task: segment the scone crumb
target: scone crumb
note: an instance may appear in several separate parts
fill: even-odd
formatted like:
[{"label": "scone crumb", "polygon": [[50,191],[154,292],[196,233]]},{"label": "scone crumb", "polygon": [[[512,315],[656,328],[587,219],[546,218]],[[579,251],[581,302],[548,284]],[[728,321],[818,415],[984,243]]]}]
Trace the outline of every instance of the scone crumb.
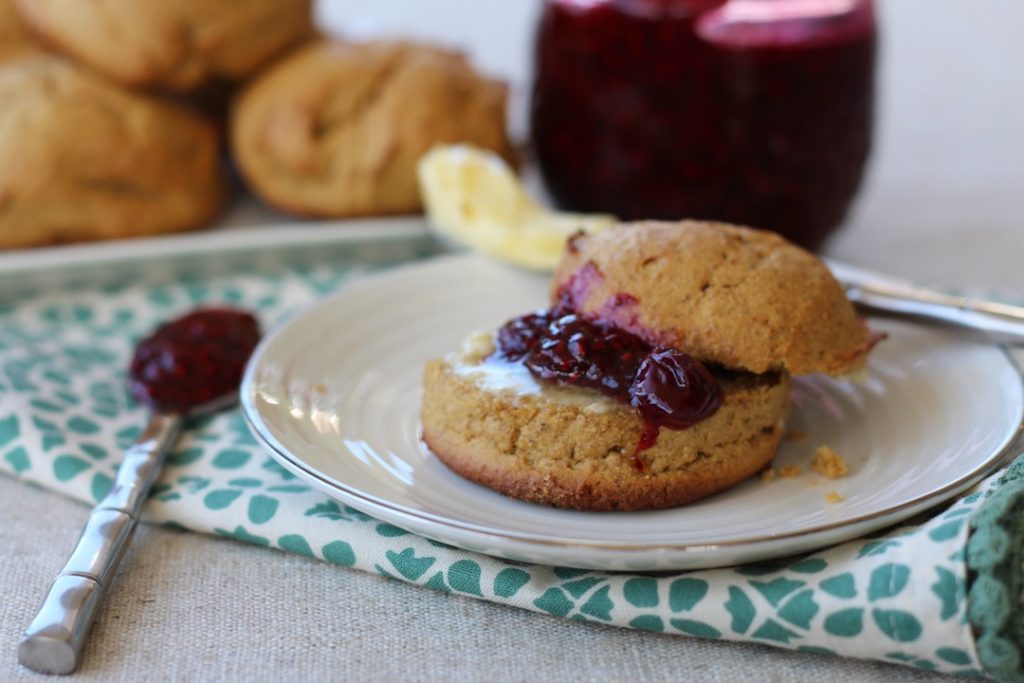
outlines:
[{"label": "scone crumb", "polygon": [[848,467],[845,461],[841,455],[827,445],[821,445],[816,449],[812,464],[812,468],[818,473],[830,479],[835,479],[845,476],[848,472]]},{"label": "scone crumb", "polygon": [[787,478],[792,478],[796,477],[800,475],[800,467],[797,465],[790,465],[780,468],[778,471],[779,476]]},{"label": "scone crumb", "polygon": [[795,430],[786,434],[784,437],[785,440],[792,443],[804,441],[807,437],[807,433],[799,430]]},{"label": "scone crumb", "polygon": [[767,468],[760,473],[760,479],[765,482],[773,481],[776,477],[776,471],[771,468]]},{"label": "scone crumb", "polygon": [[829,491],[825,496],[825,501],[829,503],[836,503],[840,502],[844,500],[843,496],[836,491]]}]

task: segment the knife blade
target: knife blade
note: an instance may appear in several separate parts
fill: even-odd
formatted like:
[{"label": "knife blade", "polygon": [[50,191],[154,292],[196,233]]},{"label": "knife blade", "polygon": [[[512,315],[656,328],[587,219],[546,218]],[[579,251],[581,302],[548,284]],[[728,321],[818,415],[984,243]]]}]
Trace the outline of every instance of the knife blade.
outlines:
[{"label": "knife blade", "polygon": [[901,279],[830,259],[825,259],[826,264],[845,289],[848,297],[859,310],[872,315],[905,319],[956,329],[988,341],[1004,344],[1024,344],[1024,307],[975,297],[951,294],[919,286]]}]

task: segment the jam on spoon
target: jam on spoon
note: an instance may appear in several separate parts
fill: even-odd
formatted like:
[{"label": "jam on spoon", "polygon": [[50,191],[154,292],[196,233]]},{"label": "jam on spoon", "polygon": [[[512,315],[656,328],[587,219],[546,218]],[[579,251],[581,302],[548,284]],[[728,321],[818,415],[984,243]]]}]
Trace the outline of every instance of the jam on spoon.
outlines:
[{"label": "jam on spoon", "polygon": [[157,329],[152,335],[139,342],[130,367],[130,388],[134,396],[154,410],[149,423],[135,443],[126,450],[110,492],[92,511],[73,552],[52,585],[36,617],[27,629],[17,651],[20,664],[36,672],[65,675],[76,669],[89,627],[129,542],[147,495],[160,471],[167,453],[175,442],[187,417],[210,413],[234,403],[245,366],[260,338],[259,324],[251,314],[236,309],[214,308],[196,311]]},{"label": "jam on spoon", "polygon": [[130,389],[135,398],[160,412],[183,412],[237,390],[247,361],[260,338],[259,322],[249,312],[226,308],[208,308],[192,312],[177,320],[163,325],[137,345],[130,367]]},{"label": "jam on spoon", "polygon": [[711,372],[698,360],[676,349],[652,346],[639,337],[607,322],[588,320],[577,314],[564,299],[552,308],[513,319],[500,328],[496,336],[496,357],[512,362],[521,362],[537,379],[590,388],[636,408],[646,425],[635,451],[633,460],[639,470],[644,468],[638,453],[655,445],[659,428],[684,429],[713,415],[723,403],[722,391]]}]

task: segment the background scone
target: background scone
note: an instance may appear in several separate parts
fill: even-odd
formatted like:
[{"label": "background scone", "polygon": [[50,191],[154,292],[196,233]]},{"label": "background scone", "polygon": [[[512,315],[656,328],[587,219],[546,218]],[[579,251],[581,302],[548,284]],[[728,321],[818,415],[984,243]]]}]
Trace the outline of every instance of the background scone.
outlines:
[{"label": "background scone", "polygon": [[35,51],[39,49],[17,12],[12,0],[0,0],[0,62],[25,53]]},{"label": "background scone", "polygon": [[234,101],[231,122],[231,148],[249,186],[268,203],[295,214],[334,217],[418,212],[422,207],[416,176],[416,161],[436,143],[468,142],[510,156],[505,119],[506,87],[477,74],[462,55],[427,45],[411,43],[344,43],[321,41],[298,50],[263,73]]},{"label": "background scone", "polygon": [[32,246],[60,242],[138,236],[197,228],[210,222],[220,211],[226,194],[215,127],[186,108],[124,91],[59,57],[39,54],[0,63],[0,158],[6,161],[0,165],[0,248]]},{"label": "background scone", "polygon": [[653,446],[637,454],[636,449],[646,427],[643,418],[627,404],[619,404],[594,393],[591,405],[585,400],[565,400],[563,391],[525,395],[507,390],[495,391],[480,384],[472,373],[472,366],[438,360],[428,363],[424,376],[423,439],[437,456],[457,474],[508,496],[553,506],[595,511],[655,509],[678,506],[726,489],[762,470],[772,461],[781,438],[789,408],[789,375],[783,372],[762,375],[721,375],[724,404],[714,415],[684,430],[661,429]]},{"label": "background scone", "polygon": [[580,235],[572,239],[553,279],[553,291],[568,287],[574,308],[584,315],[602,317],[650,341],[681,349],[703,361],[758,373],[781,368],[793,374],[820,372],[842,376],[860,369],[875,341],[832,274],[817,257],[772,232],[718,223],[684,221],[624,223],[598,234]]},{"label": "background scone", "polygon": [[240,80],[250,75],[277,55],[313,34],[311,0],[112,0],[14,0],[25,20],[36,33],[49,43],[121,84],[178,91],[191,90],[217,82]]}]

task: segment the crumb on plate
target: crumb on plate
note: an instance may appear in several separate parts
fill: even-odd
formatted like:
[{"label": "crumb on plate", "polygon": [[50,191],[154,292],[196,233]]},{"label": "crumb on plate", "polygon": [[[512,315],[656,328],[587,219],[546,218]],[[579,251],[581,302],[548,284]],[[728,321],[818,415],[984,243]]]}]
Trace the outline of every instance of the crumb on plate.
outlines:
[{"label": "crumb on plate", "polygon": [[796,477],[800,475],[800,467],[797,465],[790,465],[780,468],[778,471],[779,476],[788,478],[792,478]]},{"label": "crumb on plate", "polygon": [[831,491],[825,495],[826,502],[831,503],[837,503],[845,499],[842,495],[835,491]]},{"label": "crumb on plate", "polygon": [[768,467],[760,473],[760,480],[767,482],[773,481],[776,477],[776,471],[772,468]]},{"label": "crumb on plate", "polygon": [[827,445],[821,445],[816,449],[812,464],[812,468],[818,473],[830,479],[839,478],[845,476],[848,472],[848,467],[845,461],[841,455]]}]

